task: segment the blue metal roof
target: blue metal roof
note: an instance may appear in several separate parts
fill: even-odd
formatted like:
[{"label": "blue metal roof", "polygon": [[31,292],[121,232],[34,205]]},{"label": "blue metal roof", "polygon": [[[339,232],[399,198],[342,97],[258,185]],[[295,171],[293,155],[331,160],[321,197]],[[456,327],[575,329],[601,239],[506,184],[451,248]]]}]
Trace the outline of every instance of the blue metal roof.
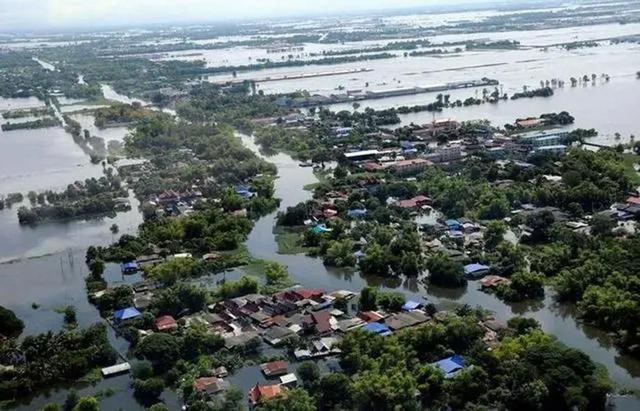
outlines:
[{"label": "blue metal roof", "polygon": [[367,210],[365,209],[352,209],[353,210],[349,210],[347,213],[349,217],[361,217],[366,215],[367,214]]},{"label": "blue metal roof", "polygon": [[443,359],[431,364],[432,365],[437,367],[441,369],[445,373],[445,377],[450,377],[454,375],[458,371],[465,367],[465,362],[463,358],[459,355],[455,355],[450,357]]},{"label": "blue metal roof", "polygon": [[385,325],[380,323],[375,322],[371,322],[361,328],[367,332],[371,332],[377,334],[384,335],[388,335],[392,333],[390,329]]},{"label": "blue metal roof", "polygon": [[330,230],[332,229],[328,229],[324,224],[320,224],[315,226],[310,230],[317,234],[328,232],[332,231]]},{"label": "blue metal roof", "polygon": [[133,307],[128,307],[114,312],[114,319],[117,321],[121,321],[137,317],[141,315],[140,311]]},{"label": "blue metal roof", "polygon": [[133,262],[126,262],[121,264],[121,269],[124,270],[137,270],[139,266],[138,266],[137,262]]},{"label": "blue metal roof", "polygon": [[411,301],[407,301],[402,307],[402,310],[407,311],[418,309],[422,304],[418,302],[410,300]]},{"label": "blue metal roof", "polygon": [[465,274],[471,274],[482,271],[486,271],[490,269],[488,266],[476,263],[472,263],[472,264],[465,265],[464,268]]}]

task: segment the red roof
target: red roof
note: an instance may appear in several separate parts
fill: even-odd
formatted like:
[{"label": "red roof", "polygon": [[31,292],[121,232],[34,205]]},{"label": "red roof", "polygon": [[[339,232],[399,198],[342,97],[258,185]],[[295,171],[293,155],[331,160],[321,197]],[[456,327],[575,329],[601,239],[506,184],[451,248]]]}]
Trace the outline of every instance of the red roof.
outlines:
[{"label": "red roof", "polygon": [[195,380],[193,386],[196,391],[205,391],[210,388],[217,391],[218,390],[219,378],[215,377],[203,377]]},{"label": "red roof", "polygon": [[159,317],[155,319],[155,324],[156,328],[158,331],[162,331],[177,328],[178,326],[177,322],[176,321],[172,316],[168,315],[164,315]]},{"label": "red roof", "polygon": [[363,169],[367,171],[376,171],[380,170],[384,168],[381,164],[373,162],[367,162],[363,164]]},{"label": "red roof", "polygon": [[391,166],[395,168],[400,168],[405,166],[418,165],[427,165],[431,164],[431,162],[425,159],[417,158],[418,159],[414,159],[402,160],[392,164]]},{"label": "red roof", "polygon": [[310,314],[315,325],[316,331],[320,334],[331,331],[332,330],[330,322],[331,315],[329,311],[321,311],[317,312],[314,312]]},{"label": "red roof", "polygon": [[378,313],[374,311],[367,311],[363,312],[359,312],[357,316],[361,319],[366,322],[377,322],[383,319],[383,317]]},{"label": "red roof", "polygon": [[640,197],[635,196],[631,196],[627,198],[626,203],[631,204],[633,204],[640,205]]},{"label": "red roof", "polygon": [[280,385],[276,384],[272,385],[266,385],[262,386],[257,384],[249,392],[249,399],[252,404],[257,404],[263,400],[266,400],[274,397],[282,393],[282,389]]},{"label": "red roof", "polygon": [[409,199],[398,201],[395,205],[401,208],[414,208],[423,204],[428,203],[432,200],[428,197],[423,195],[419,195],[415,197],[410,199]]},{"label": "red roof", "polygon": [[293,293],[302,299],[308,299],[314,297],[320,296],[324,294],[324,290],[318,289],[313,289],[304,288],[300,289],[297,289],[292,291]]},{"label": "red roof", "polygon": [[486,287],[490,287],[503,283],[509,283],[510,281],[509,279],[499,276],[493,275],[485,277],[481,281],[480,279],[481,286]]},{"label": "red roof", "polygon": [[267,376],[274,375],[281,373],[287,373],[288,362],[281,360],[277,360],[279,361],[274,361],[267,363],[262,364],[260,367],[261,369]]}]

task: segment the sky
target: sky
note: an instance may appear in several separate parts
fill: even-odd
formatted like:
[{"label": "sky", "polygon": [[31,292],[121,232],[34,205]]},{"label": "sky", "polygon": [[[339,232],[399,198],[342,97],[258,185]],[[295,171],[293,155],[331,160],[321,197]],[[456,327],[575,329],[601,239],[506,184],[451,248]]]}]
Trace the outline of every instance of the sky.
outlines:
[{"label": "sky", "polygon": [[218,21],[309,14],[337,14],[347,12],[444,5],[460,3],[480,4],[489,0],[0,0],[0,32],[77,28],[121,26],[183,22],[214,22]]}]

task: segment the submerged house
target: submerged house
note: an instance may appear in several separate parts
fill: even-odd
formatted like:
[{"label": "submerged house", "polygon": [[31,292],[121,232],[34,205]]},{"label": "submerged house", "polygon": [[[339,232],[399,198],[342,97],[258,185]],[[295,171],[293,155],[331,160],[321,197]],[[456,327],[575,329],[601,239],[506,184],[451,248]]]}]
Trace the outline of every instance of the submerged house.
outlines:
[{"label": "submerged house", "polygon": [[480,264],[476,263],[472,263],[464,266],[464,272],[466,277],[471,279],[475,279],[480,278],[489,273],[490,267]]}]

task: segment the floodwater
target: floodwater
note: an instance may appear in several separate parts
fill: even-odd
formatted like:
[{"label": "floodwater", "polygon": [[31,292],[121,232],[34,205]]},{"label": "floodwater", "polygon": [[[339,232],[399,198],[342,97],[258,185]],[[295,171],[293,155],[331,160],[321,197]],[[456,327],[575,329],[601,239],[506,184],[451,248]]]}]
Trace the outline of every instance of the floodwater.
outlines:
[{"label": "floodwater", "polygon": [[[403,292],[407,297],[421,301],[425,299],[443,307],[447,307],[453,304],[468,304],[472,306],[480,306],[494,312],[498,320],[505,321],[518,314],[537,319],[545,331],[554,335],[566,345],[582,350],[593,359],[606,367],[612,380],[620,387],[637,388],[640,384],[640,361],[618,353],[608,336],[595,328],[583,325],[576,320],[573,309],[570,305],[560,305],[554,301],[552,291],[548,290],[545,300],[536,303],[506,304],[492,295],[482,292],[478,283],[473,281],[466,287],[461,289],[443,289],[424,285],[418,280],[410,278],[387,279],[365,278],[360,274],[326,267],[320,259],[301,255],[282,255],[277,253],[277,243],[272,232],[275,222],[277,213],[273,213],[258,220],[246,243],[253,256],[277,261],[287,266],[294,280],[305,286],[329,290],[346,289],[356,291],[367,285],[378,285],[385,289],[391,289]],[[264,158],[278,166],[279,174],[275,184],[276,196],[282,199],[280,211],[312,197],[311,193],[304,190],[303,186],[317,181],[311,169],[299,167],[296,161],[284,153]],[[241,136],[245,145],[262,156],[258,148],[249,136]],[[634,402],[635,406],[640,406],[640,402]]]},{"label": "floodwater", "polygon": [[99,177],[103,173],[101,165],[91,164],[89,157],[74,143],[73,138],[60,127],[37,129],[25,129],[0,132],[0,194],[6,194],[12,192],[42,191],[48,189],[60,189],[79,179],[83,180],[90,177]]},{"label": "floodwater", "polygon": [[129,129],[124,126],[117,126],[102,128],[95,127],[95,116],[89,113],[79,113],[75,114],[70,114],[71,118],[79,122],[83,130],[88,130],[92,136],[102,137],[105,141],[105,143],[110,140],[115,140],[121,142],[123,141],[125,136],[129,133]]},{"label": "floodwater", "polygon": [[0,112],[5,111],[21,109],[26,109],[31,108],[42,107],[46,106],[44,102],[35,97],[13,98],[8,98],[0,97]]}]

